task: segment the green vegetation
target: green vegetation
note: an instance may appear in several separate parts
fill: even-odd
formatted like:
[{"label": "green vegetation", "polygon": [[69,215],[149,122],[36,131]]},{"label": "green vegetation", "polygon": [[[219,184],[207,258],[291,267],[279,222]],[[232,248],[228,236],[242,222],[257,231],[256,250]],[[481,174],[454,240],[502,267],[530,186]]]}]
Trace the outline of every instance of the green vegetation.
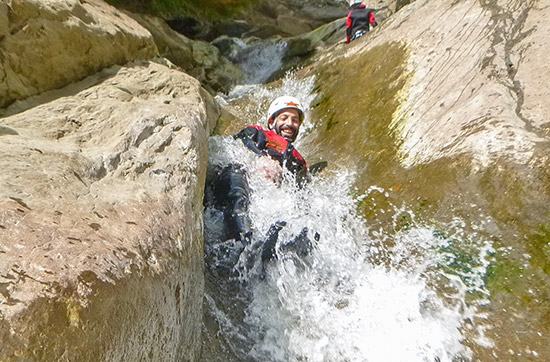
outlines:
[{"label": "green vegetation", "polygon": [[503,291],[512,294],[516,294],[518,291],[518,287],[523,281],[522,277],[524,270],[521,266],[514,262],[509,260],[502,259],[492,263],[488,270],[486,284],[492,296],[495,295],[499,292]]},{"label": "green vegetation", "polygon": [[227,17],[243,9],[251,4],[252,0],[151,0],[153,12],[156,14],[165,15],[179,15],[184,16],[188,15],[193,16],[204,17],[210,20]]},{"label": "green vegetation", "polygon": [[520,310],[524,313],[528,313],[532,330],[542,329],[550,332],[550,291],[548,287],[550,283],[546,269],[549,262],[547,251],[543,252],[531,250],[526,259],[531,259],[531,264],[515,252],[511,247],[500,249],[496,260],[489,267],[486,279],[486,286],[490,293],[492,301],[501,301],[507,305],[507,310]]},{"label": "green vegetation", "polygon": [[133,11],[145,13],[149,13],[166,18],[173,17],[194,17],[203,20],[214,20],[228,17],[250,6],[254,2],[251,0],[134,0],[107,0],[107,2],[114,6],[124,8]]},{"label": "green vegetation", "polygon": [[533,235],[528,238],[527,248],[531,257],[531,264],[541,269],[546,275],[550,274],[550,224],[545,224],[543,225],[539,225],[539,230]]}]

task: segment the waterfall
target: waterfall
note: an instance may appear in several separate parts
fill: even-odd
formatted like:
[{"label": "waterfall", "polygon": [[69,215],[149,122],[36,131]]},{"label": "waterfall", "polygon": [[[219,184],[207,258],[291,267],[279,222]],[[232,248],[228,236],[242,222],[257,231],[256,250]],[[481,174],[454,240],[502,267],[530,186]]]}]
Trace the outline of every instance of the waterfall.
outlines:
[{"label": "waterfall", "polygon": [[245,75],[244,84],[258,84],[266,82],[270,77],[282,67],[282,60],[285,53],[287,45],[286,41],[276,38],[261,40],[253,38],[247,39],[232,38],[224,40],[230,43],[226,51],[225,55],[244,71]]},{"label": "waterfall", "polygon": [[[240,141],[227,136],[217,136],[210,139],[209,178],[218,166],[234,163],[245,164],[251,189],[250,216],[254,225],[254,241],[262,241],[271,226],[278,221],[286,222],[278,237],[277,258],[263,265],[257,259],[253,268],[247,267],[244,252],[229,272],[225,263],[234,242],[221,240],[223,214],[211,206],[205,210],[205,244],[207,267],[207,292],[205,303],[207,319],[217,322],[217,338],[220,346],[216,356],[208,356],[208,360],[263,361],[452,361],[472,359],[471,344],[491,345],[482,332],[487,328],[482,306],[488,302],[483,280],[493,251],[491,244],[479,235],[466,232],[459,218],[449,225],[430,226],[415,222],[414,213],[402,206],[394,208],[393,222],[397,225],[399,216],[406,212],[410,219],[407,227],[396,228],[394,233],[370,229],[368,224],[357,212],[359,202],[374,195],[387,195],[386,191],[374,185],[362,195],[352,188],[354,173],[343,165],[328,168],[301,189],[297,187],[292,175],[286,173],[279,184],[267,179],[265,170],[273,167],[273,160],[257,156],[244,147]],[[282,94],[293,94],[308,105],[313,99],[313,78],[298,80],[288,74],[280,88],[272,90],[261,86],[237,87],[230,97],[251,97],[251,108],[257,107],[258,123],[262,124],[262,105]],[[310,240],[319,235],[310,254],[304,257],[283,250],[282,246],[296,238],[306,227]],[[311,126],[307,120],[302,130],[306,138]]]}]

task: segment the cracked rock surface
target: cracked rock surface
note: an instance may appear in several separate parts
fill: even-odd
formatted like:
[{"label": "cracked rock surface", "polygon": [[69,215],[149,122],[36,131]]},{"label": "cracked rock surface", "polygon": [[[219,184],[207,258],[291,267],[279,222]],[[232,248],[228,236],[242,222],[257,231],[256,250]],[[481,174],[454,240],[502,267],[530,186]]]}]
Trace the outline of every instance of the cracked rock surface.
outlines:
[{"label": "cracked rock surface", "polygon": [[[3,337],[0,359],[19,356],[28,359],[58,360],[62,356],[70,360],[81,359],[83,353],[89,353],[88,360],[131,359],[140,360],[149,352],[167,361],[178,355],[193,359],[198,355],[202,297],[202,196],[207,156],[206,140],[217,118],[217,110],[211,98],[192,77],[159,63],[145,62],[110,68],[71,86],[42,95],[40,105],[2,119],[0,131],[0,180],[0,330]],[[148,323],[156,323],[160,328],[144,328]]]},{"label": "cracked rock surface", "polygon": [[391,40],[407,44],[409,54],[408,69],[410,76],[406,90],[401,96],[404,101],[396,115],[392,126],[402,139],[401,154],[404,165],[409,166],[463,153],[473,154],[479,165],[486,166],[496,157],[502,156],[523,164],[527,164],[533,155],[533,149],[538,143],[548,141],[548,108],[543,100],[549,96],[547,84],[550,80],[547,62],[541,61],[547,57],[550,26],[542,20],[550,10],[539,1],[486,1],[466,0],[461,1],[417,1],[399,11],[383,25],[383,31],[374,32],[369,42],[356,46],[350,53],[363,51]]}]

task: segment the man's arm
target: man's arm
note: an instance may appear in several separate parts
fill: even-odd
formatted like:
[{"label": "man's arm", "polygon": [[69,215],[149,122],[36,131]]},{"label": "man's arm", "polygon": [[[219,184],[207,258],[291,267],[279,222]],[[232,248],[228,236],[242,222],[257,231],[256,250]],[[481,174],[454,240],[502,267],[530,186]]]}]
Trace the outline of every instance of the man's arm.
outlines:
[{"label": "man's arm", "polygon": [[374,13],[375,12],[371,11],[369,13],[369,20],[370,24],[373,28],[377,26],[378,24],[375,18]]},{"label": "man's arm", "polygon": [[352,33],[352,26],[353,22],[351,16],[351,10],[348,14],[346,24],[346,43],[350,44],[351,35],[352,37],[351,31]]},{"label": "man's arm", "polygon": [[263,133],[257,129],[253,127],[247,127],[238,133],[234,135],[234,139],[240,138],[245,146],[257,154],[261,155],[265,155],[267,154],[265,150],[260,149],[262,142],[265,146],[265,140],[262,140]]}]

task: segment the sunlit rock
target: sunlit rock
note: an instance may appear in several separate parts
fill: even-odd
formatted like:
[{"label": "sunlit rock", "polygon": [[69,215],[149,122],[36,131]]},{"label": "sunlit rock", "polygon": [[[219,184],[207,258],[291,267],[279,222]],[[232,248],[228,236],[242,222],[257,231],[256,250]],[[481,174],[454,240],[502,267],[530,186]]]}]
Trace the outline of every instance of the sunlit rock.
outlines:
[{"label": "sunlit rock", "polygon": [[[548,16],[548,9],[537,2],[505,1],[481,2],[471,0],[425,1],[418,0],[403,7],[379,26],[349,45],[336,45],[332,52],[323,53],[315,64],[304,73],[316,76],[316,100],[313,104],[313,129],[300,147],[307,159],[311,154],[326,160],[338,170],[355,171],[357,194],[369,196],[357,203],[371,230],[384,230],[391,236],[422,224],[441,226],[458,220],[471,239],[488,241],[496,247],[483,283],[490,292],[487,318],[489,325],[485,340],[466,340],[478,360],[503,358],[502,351],[536,351],[532,355],[550,356],[543,332],[547,329],[549,275],[548,248],[549,238],[550,173],[547,166],[550,156],[548,122],[549,75],[547,62],[542,61],[549,52],[548,36],[550,25],[542,19]],[[394,211],[405,204],[408,212]],[[383,192],[371,192],[373,185]],[[469,242],[463,237],[458,240],[462,244]]]},{"label": "sunlit rock", "polygon": [[292,35],[297,35],[311,31],[312,29],[308,22],[300,19],[293,16],[283,15],[277,16],[277,26],[285,33]]},{"label": "sunlit rock", "polygon": [[200,349],[201,310],[203,294],[202,195],[206,169],[207,139],[219,114],[212,99],[196,80],[177,70],[158,63],[135,63],[122,67],[115,66],[67,87],[15,105],[20,112],[1,120],[0,133],[0,256],[0,333],[2,340],[0,359],[47,360],[143,360],[153,358],[160,360],[197,360]]},{"label": "sunlit rock", "polygon": [[5,107],[15,100],[38,94],[47,90],[61,87],[115,64],[122,64],[138,59],[148,59],[156,54],[156,47],[150,34],[138,24],[103,1],[95,0],[83,2],[76,0],[63,0],[51,1],[25,0],[4,2],[0,6],[0,33],[3,37],[0,56],[0,107]]},{"label": "sunlit rock", "polygon": [[[548,78],[547,65],[537,61],[547,45],[544,36],[547,26],[537,20],[543,15],[532,5],[523,5],[523,13],[504,6],[474,5],[472,1],[444,2],[416,1],[403,8],[387,21],[347,47],[345,57],[349,66],[376,47],[387,48],[390,43],[402,44],[408,53],[402,76],[408,80],[399,93],[399,105],[392,117],[391,130],[400,140],[399,154],[405,167],[464,153],[471,154],[479,164],[489,165],[494,157],[507,157],[524,164],[529,161],[537,144],[544,141],[543,134],[534,127],[542,127],[544,117],[538,116],[530,110],[537,108],[542,112],[540,97],[549,93],[543,79]],[[361,104],[366,97],[357,93],[355,101]],[[537,97],[525,97],[523,92],[536,93]],[[528,46],[530,40],[538,42],[542,46]],[[498,18],[499,13],[509,14],[509,18]],[[515,16],[516,27],[509,27]],[[383,69],[383,62],[374,69]],[[335,62],[333,68],[343,69]],[[365,93],[372,89],[366,84]],[[525,102],[530,106],[523,111]],[[524,112],[530,112],[532,120]]]}]

